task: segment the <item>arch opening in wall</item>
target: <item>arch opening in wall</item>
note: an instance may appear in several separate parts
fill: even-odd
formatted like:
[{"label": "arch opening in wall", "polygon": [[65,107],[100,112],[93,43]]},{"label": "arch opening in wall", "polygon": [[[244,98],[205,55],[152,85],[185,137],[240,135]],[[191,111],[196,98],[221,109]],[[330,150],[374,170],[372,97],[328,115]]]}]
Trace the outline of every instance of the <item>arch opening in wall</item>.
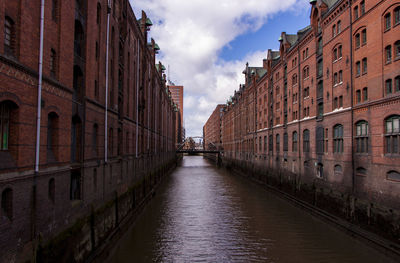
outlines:
[{"label": "arch opening in wall", "polygon": [[388,172],[387,173],[387,180],[396,181],[400,181],[400,173],[398,171],[392,170]]},{"label": "arch opening in wall", "polygon": [[1,214],[3,215],[10,220],[12,220],[13,216],[13,190],[10,188],[5,188],[7,189],[3,190],[1,197]]}]

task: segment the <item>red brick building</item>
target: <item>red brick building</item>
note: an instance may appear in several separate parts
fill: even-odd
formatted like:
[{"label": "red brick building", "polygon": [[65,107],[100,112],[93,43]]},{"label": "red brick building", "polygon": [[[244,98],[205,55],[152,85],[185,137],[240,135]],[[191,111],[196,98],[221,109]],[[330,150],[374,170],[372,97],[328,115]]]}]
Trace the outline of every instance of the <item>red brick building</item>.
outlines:
[{"label": "red brick building", "polygon": [[[60,1],[45,1],[44,12],[44,31],[40,28],[41,14],[40,1],[0,1],[0,31],[5,33],[0,38],[0,132],[1,137],[0,158],[0,191],[1,195],[0,226],[0,262],[21,261],[20,255],[29,254],[39,235],[45,240],[69,226],[78,218],[128,190],[132,185],[148,180],[143,176],[175,157],[175,113],[172,100],[166,91],[166,80],[161,63],[156,65],[156,54],[159,49],[153,39],[149,44],[147,34],[151,24],[145,13],[137,21],[128,0],[114,0],[109,8],[107,0],[90,0]],[[38,106],[40,38],[43,34],[43,66],[42,91]],[[41,114],[39,144],[36,139],[38,108]],[[34,165],[37,156],[38,166]]]},{"label": "red brick building", "polygon": [[391,226],[389,233],[399,237],[400,199],[400,127],[400,1],[379,1],[311,0],[310,25],[293,35],[283,32],[279,38],[280,50],[269,50],[262,69],[245,66],[246,81],[227,104],[222,120],[224,157],[227,162],[244,167],[250,167],[272,177],[268,180],[293,187],[299,192],[320,194],[328,199],[341,204],[340,210],[348,217],[364,222],[379,221]]},{"label": "red brick building", "polygon": [[176,135],[177,133],[176,141],[177,145],[183,141],[185,134],[184,136],[183,113],[183,103],[184,87],[182,86],[178,86],[170,84],[167,84],[168,89],[170,92],[173,101],[176,105],[179,113],[177,117],[176,128]]},{"label": "red brick building", "polygon": [[204,126],[203,127],[203,146],[205,150],[213,150],[220,149],[222,146],[222,117],[225,106],[224,104],[218,104]]}]

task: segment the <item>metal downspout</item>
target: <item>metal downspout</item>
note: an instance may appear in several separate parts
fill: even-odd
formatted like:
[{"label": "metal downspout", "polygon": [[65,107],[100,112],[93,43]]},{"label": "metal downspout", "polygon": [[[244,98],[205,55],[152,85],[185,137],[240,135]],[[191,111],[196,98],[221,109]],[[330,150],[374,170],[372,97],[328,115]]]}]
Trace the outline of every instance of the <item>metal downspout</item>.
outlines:
[{"label": "metal downspout", "polygon": [[110,0],[108,0],[107,17],[107,29],[106,50],[106,73],[105,71],[106,79],[105,100],[105,135],[104,156],[105,163],[109,162],[108,161],[108,98],[109,78],[109,37],[110,21],[111,5]]}]

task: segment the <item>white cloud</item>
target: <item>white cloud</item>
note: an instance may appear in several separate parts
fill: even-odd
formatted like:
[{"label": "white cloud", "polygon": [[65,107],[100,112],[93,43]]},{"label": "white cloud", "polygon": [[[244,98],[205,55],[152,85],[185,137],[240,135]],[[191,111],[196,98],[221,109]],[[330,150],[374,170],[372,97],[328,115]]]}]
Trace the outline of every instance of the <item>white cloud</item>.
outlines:
[{"label": "white cloud", "polygon": [[218,58],[219,51],[238,36],[250,30],[257,31],[267,20],[268,16],[290,9],[298,9],[303,6],[306,1],[292,0],[207,0],[130,0],[136,14],[140,17],[140,10],[144,9],[154,24],[150,33],[162,49],[158,59],[170,67],[170,79],[177,84],[183,85],[185,89],[184,106],[184,119],[188,136],[202,135],[202,127],[218,103],[223,103],[243,81],[242,71],[247,60],[251,66],[261,66],[262,59],[266,57],[266,50],[250,54],[241,61],[224,61]]}]

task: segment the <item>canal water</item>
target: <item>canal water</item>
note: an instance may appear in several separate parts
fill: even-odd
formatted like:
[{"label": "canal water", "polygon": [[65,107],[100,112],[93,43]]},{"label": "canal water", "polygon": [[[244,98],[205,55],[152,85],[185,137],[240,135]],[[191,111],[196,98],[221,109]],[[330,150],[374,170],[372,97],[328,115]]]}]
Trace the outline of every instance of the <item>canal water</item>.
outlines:
[{"label": "canal water", "polygon": [[223,169],[219,169],[201,156],[185,156],[181,164],[163,183],[157,190],[157,194],[134,225],[118,243],[110,261],[115,263],[132,262],[299,262],[392,262],[384,255],[317,218],[281,199],[258,185],[238,176],[232,175]]}]

